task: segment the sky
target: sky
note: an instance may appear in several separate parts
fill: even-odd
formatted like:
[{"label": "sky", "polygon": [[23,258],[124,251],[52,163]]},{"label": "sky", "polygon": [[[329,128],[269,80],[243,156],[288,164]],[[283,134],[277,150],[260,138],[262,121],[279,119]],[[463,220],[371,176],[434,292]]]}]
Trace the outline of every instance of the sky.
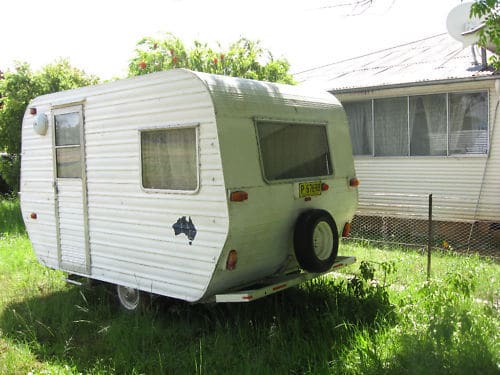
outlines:
[{"label": "sky", "polygon": [[103,79],[126,76],[128,61],[132,58],[137,41],[146,36],[159,36],[170,31],[190,47],[195,39],[217,48],[217,43],[226,48],[233,42],[242,37],[261,41],[261,45],[271,51],[274,57],[284,57],[291,63],[290,71],[294,73],[446,32],[446,16],[451,9],[460,4],[461,0],[373,0],[371,7],[365,8],[341,5],[360,0],[118,0],[88,0],[79,2],[68,0],[4,0],[0,7],[0,70],[12,69],[15,61],[26,61],[34,70],[61,57],[69,59],[72,65]]}]

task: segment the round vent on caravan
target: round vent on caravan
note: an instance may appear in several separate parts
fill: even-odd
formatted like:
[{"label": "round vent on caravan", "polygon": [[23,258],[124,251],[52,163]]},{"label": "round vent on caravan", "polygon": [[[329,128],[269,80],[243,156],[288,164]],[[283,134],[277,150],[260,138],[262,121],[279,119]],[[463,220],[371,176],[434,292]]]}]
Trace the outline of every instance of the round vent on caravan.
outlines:
[{"label": "round vent on caravan", "polygon": [[33,125],[33,127],[36,133],[43,136],[46,134],[48,127],[48,119],[46,115],[44,114],[38,114],[34,120]]},{"label": "round vent on caravan", "polygon": [[457,6],[450,11],[447,17],[446,24],[448,32],[454,39],[462,43],[464,48],[465,47],[475,44],[479,41],[479,32],[484,26],[484,22],[482,19],[475,17],[470,18],[470,11],[472,2],[466,2],[468,3],[463,3]]}]

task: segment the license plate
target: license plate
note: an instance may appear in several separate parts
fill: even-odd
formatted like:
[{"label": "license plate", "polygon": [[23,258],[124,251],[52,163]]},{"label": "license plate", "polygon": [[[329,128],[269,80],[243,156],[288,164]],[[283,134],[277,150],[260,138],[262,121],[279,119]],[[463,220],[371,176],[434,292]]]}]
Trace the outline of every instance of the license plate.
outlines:
[{"label": "license plate", "polygon": [[299,183],[299,198],[321,195],[322,189],[322,185],[321,181],[316,181],[312,182],[307,182]]}]

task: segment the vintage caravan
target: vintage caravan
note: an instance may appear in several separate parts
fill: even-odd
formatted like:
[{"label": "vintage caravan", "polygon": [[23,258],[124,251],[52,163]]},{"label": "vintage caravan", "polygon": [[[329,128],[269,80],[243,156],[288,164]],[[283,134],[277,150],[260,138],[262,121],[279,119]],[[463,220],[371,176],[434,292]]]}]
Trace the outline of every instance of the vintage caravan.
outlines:
[{"label": "vintage caravan", "polygon": [[136,309],[144,292],[190,301],[248,301],[283,289],[354,261],[354,257],[337,257],[339,238],[346,234],[357,206],[357,184],[346,117],[340,103],[328,92],[309,91],[298,87],[200,73],[178,69],[38,97],[29,104],[23,121],[22,138],[21,204],[28,233],[39,261],[49,267],[116,285],[119,300],[127,309]]}]

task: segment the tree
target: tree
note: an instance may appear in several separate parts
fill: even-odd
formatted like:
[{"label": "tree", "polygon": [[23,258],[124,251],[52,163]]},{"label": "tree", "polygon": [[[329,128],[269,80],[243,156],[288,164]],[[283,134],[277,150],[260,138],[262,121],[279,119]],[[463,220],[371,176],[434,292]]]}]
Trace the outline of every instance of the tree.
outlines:
[{"label": "tree", "polygon": [[15,67],[13,72],[0,73],[0,155],[0,173],[2,178],[9,186],[13,193],[17,192],[19,188],[21,137],[21,126],[24,113],[29,102],[36,96],[96,83],[98,82],[97,77],[91,76],[71,66],[68,60],[62,59],[51,64],[44,66],[40,71],[33,73],[28,63],[16,63]]},{"label": "tree", "polygon": [[188,49],[180,39],[171,34],[166,34],[165,38],[146,37],[139,41],[134,56],[129,63],[129,75],[133,76],[176,68],[187,68],[192,70],[225,75],[290,84],[294,83],[292,76],[289,72],[289,62],[284,59],[274,59],[269,51],[260,46],[260,42],[242,38],[230,45],[227,51],[223,50],[219,45],[217,51],[211,48],[206,44],[195,40],[193,48]]},{"label": "tree", "polygon": [[[479,44],[482,46],[486,46],[489,44],[493,44],[497,53],[500,52],[500,9],[499,0],[476,0],[471,7],[471,15],[480,18],[484,18],[485,26],[480,31],[480,35]],[[491,56],[490,63],[497,72],[500,67],[500,59],[496,56]]]}]

